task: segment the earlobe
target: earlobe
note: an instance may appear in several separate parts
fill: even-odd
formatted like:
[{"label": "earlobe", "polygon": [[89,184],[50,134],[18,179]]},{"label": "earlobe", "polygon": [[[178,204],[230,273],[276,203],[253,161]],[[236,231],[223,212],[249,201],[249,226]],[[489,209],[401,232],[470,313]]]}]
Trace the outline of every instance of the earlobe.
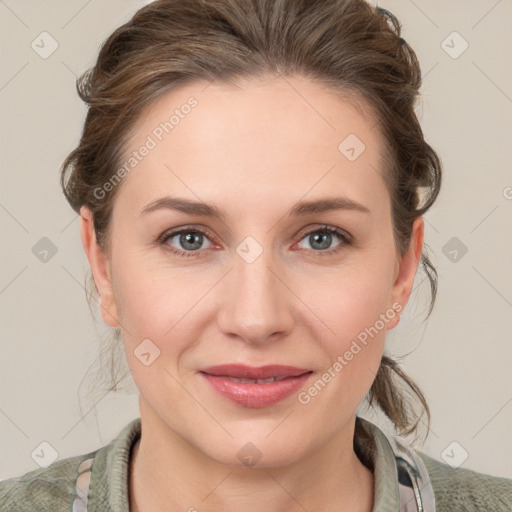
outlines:
[{"label": "earlobe", "polygon": [[[403,312],[411,294],[416,272],[422,256],[424,233],[424,221],[422,216],[416,218],[413,224],[410,243],[409,247],[403,255],[398,263],[398,272],[393,287],[391,298],[391,304],[399,303],[401,307],[400,314]],[[389,329],[394,327],[399,323],[400,315],[396,315],[397,321],[389,325]]]},{"label": "earlobe", "polygon": [[93,218],[91,210],[87,206],[83,206],[80,210],[81,224],[81,237],[83,246],[92,271],[95,283],[99,293],[100,311],[105,324],[111,327],[119,327],[117,311],[112,284],[108,259],[107,257],[97,242],[96,236],[93,223]]}]

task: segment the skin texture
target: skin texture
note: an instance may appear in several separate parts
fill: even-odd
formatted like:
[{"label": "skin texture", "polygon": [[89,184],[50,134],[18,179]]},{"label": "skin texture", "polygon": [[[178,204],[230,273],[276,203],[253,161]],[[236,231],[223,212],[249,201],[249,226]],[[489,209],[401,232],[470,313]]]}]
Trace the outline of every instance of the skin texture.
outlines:
[{"label": "skin texture", "polygon": [[[139,393],[142,436],[130,463],[130,510],[270,511],[331,510],[372,511],[374,477],[353,452],[355,414],[375,378],[384,349],[386,332],[397,324],[399,316],[389,321],[308,404],[299,403],[296,393],[275,405],[255,410],[232,403],[214,391],[197,371],[207,366],[229,363],[290,365],[313,370],[315,382],[349,347],[358,334],[371,326],[397,302],[403,309],[409,299],[423,244],[423,218],[415,219],[410,249],[400,258],[394,244],[389,193],[381,175],[383,142],[371,110],[304,78],[271,76],[234,85],[194,82],[167,93],[138,120],[128,153],[141,147],[155,128],[192,96],[199,102],[123,180],[115,200],[110,229],[112,244],[108,256],[97,245],[88,208],[81,210],[82,241],[101,297],[101,312],[107,325],[121,328],[127,359]],[[226,214],[223,220],[163,208],[141,216],[144,207],[165,195],[214,204]],[[343,196],[368,207],[369,213],[345,209],[292,217],[287,215],[298,201]],[[168,230],[192,225],[208,232],[196,237],[199,249],[191,258],[171,253],[169,249],[193,252],[177,235],[160,244],[157,238]],[[352,235],[351,245],[334,234],[324,244],[339,251],[327,255],[313,235],[325,225],[337,227]],[[351,162],[337,148],[350,133],[356,135],[367,147],[357,159]],[[146,367],[133,353],[145,338],[160,349],[160,356]],[[236,252],[247,236],[255,239],[263,252],[250,264]],[[245,467],[236,454],[250,441],[262,455],[253,467]]]}]

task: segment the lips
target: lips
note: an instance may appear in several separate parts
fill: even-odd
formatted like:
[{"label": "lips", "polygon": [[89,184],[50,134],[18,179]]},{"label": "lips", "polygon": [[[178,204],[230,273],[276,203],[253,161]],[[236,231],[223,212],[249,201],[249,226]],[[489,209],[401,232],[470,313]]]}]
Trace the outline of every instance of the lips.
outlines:
[{"label": "lips", "polygon": [[299,376],[310,371],[309,369],[299,368],[290,366],[278,365],[270,365],[259,367],[253,367],[245,365],[239,365],[227,364],[225,365],[214,366],[202,369],[201,371],[208,374],[216,376],[232,377],[234,378],[255,380],[260,379],[279,378],[294,377]]},{"label": "lips", "polygon": [[253,367],[245,365],[235,365],[229,364],[204,368],[199,372],[218,393],[239,405],[254,408],[260,408],[269,406],[281,401],[300,389],[313,373],[310,369],[281,365],[270,365],[259,367]]}]

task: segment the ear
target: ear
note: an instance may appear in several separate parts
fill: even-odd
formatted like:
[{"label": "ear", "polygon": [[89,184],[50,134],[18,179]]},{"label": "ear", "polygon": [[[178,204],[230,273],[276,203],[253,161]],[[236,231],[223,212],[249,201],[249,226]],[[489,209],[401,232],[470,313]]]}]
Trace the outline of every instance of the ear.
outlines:
[{"label": "ear", "polygon": [[92,271],[95,283],[99,293],[100,311],[105,324],[111,327],[119,327],[117,311],[111,279],[109,262],[107,257],[97,242],[96,235],[93,224],[93,217],[92,213],[88,207],[84,206],[80,209],[81,223],[81,237],[83,246]]},{"label": "ear", "polygon": [[[389,329],[394,327],[399,323],[400,314],[405,308],[411,294],[415,276],[422,255],[424,236],[424,221],[422,216],[416,218],[413,224],[409,247],[397,263],[396,267],[396,276],[391,295],[391,302],[390,307],[395,303],[395,310],[400,313],[395,317],[397,322],[391,322],[387,324]],[[401,306],[399,311],[397,304]]]}]

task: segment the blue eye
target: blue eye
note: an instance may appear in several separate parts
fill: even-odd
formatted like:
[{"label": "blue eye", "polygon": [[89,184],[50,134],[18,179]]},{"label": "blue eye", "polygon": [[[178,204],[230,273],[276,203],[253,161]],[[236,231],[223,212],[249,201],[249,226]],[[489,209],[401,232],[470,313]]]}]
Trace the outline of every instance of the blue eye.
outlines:
[{"label": "blue eye", "polygon": [[[327,254],[332,254],[343,249],[343,247],[351,244],[351,240],[348,234],[337,228],[329,226],[323,226],[322,228],[318,228],[308,232],[302,239],[308,240],[311,249],[315,250],[315,252]],[[334,249],[328,247],[332,244],[333,235],[342,241]],[[317,245],[318,251],[312,246],[312,244]]]},{"label": "blue eye", "polygon": [[[206,248],[211,247],[211,241],[208,232],[198,227],[185,227],[178,230],[166,232],[159,238],[160,244],[168,251],[179,256],[188,257],[198,257],[203,256]],[[321,226],[305,233],[299,240],[307,239],[310,245],[307,251],[312,251],[317,255],[323,256],[339,252],[352,243],[352,239],[349,234],[338,228],[330,226]],[[342,241],[333,248],[329,248],[333,241],[333,236]],[[205,239],[209,241],[210,245],[205,248],[203,246]],[[181,249],[176,247],[177,244]]]},{"label": "blue eye", "polygon": [[[208,239],[207,235],[203,230],[195,228],[184,228],[179,230],[164,234],[161,240],[161,243],[166,245],[167,249],[176,254],[187,257],[193,256],[197,256],[205,238]],[[178,239],[174,243],[178,244],[186,250],[175,249],[173,245],[172,249],[169,244],[174,238]]]}]

